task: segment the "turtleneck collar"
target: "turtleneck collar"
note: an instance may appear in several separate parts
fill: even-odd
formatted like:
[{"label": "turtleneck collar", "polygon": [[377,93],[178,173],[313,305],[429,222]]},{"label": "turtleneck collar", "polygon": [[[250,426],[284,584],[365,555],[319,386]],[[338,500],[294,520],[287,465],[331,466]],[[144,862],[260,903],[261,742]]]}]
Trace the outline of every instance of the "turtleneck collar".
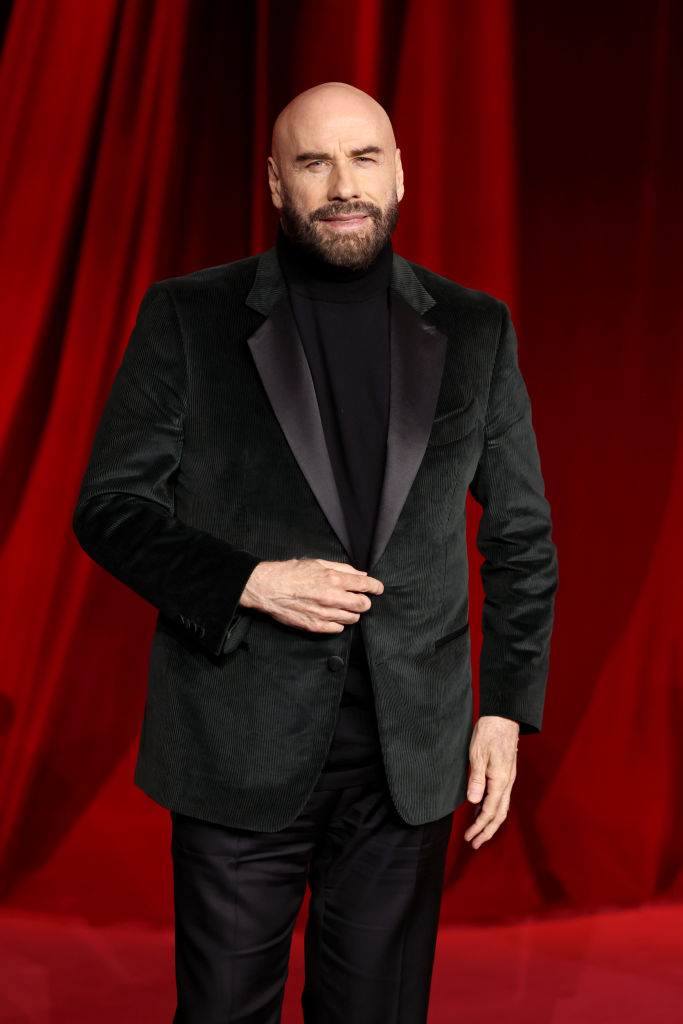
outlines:
[{"label": "turtleneck collar", "polygon": [[279,228],[276,246],[279,261],[289,289],[313,299],[334,302],[361,302],[380,291],[388,289],[391,275],[393,250],[389,240],[370,267],[362,269],[354,269],[332,265],[297,246]]}]

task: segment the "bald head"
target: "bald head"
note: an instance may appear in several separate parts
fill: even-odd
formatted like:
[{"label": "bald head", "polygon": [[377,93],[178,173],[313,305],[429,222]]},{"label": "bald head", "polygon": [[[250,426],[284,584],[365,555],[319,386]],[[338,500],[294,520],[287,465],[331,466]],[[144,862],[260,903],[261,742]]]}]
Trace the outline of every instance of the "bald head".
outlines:
[{"label": "bald head", "polygon": [[388,239],[398,218],[398,203],[403,195],[403,171],[390,120],[384,109],[369,95],[348,84],[333,82],[314,87],[295,97],[278,116],[273,129],[272,153],[268,161],[269,181],[273,203],[280,212],[284,232],[332,263],[349,266],[363,266],[371,262]]},{"label": "bald head", "polygon": [[355,129],[360,132],[369,132],[386,147],[389,153],[395,152],[396,146],[392,125],[386,112],[379,103],[366,93],[346,83],[330,82],[313,87],[295,97],[283,110],[275,121],[272,139],[272,156],[278,163],[286,157],[292,148],[296,149],[299,141],[304,142],[306,138],[324,131],[334,132],[335,128],[346,132]]}]

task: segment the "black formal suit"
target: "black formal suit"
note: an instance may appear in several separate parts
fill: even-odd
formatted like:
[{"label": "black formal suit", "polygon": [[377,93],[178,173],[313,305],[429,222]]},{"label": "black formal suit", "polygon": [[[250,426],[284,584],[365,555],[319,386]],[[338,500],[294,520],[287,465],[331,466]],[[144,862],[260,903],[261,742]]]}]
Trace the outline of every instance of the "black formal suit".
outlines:
[{"label": "black formal suit", "polygon": [[[160,610],[152,650],[136,781],[153,799],[176,812],[229,826],[273,832],[294,821],[314,789],[333,734],[350,645],[350,630],[330,636],[291,629],[237,606],[246,581],[257,561],[307,556],[350,562],[349,543],[306,359],[295,326],[274,249],[260,256],[153,285],[146,295],[99,427],[73,522],[80,542],[92,557]],[[469,487],[484,509],[479,534],[485,595],[480,712],[516,718],[527,732],[540,728],[557,567],[526,391],[517,366],[515,339],[507,308],[497,300],[459,286],[394,255],[391,288],[391,389],[386,471],[369,569],[386,587],[361,620],[386,774],[395,808],[411,825],[441,818],[464,799],[472,718],[464,498]]]}]

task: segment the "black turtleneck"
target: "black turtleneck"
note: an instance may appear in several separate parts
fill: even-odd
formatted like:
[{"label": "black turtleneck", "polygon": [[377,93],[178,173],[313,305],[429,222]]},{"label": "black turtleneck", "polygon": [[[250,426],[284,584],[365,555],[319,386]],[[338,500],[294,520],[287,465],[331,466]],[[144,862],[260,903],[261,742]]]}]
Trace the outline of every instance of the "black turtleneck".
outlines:
[{"label": "black turtleneck", "polygon": [[[301,250],[280,231],[277,243],[278,257],[287,283],[292,310],[311,371],[326,442],[352,546],[354,565],[367,569],[385,468],[390,388],[389,288],[393,253],[389,242],[369,269],[355,270],[333,266]],[[318,788],[357,784],[377,777],[380,758],[371,685],[359,627],[354,627],[350,660],[334,739]]]},{"label": "black turtleneck", "polygon": [[392,250],[389,242],[371,267],[361,271],[333,266],[302,252],[281,232],[278,241],[278,252],[288,286],[291,304],[312,375],[325,436],[357,568],[367,568],[384,474],[389,407],[389,322],[388,293],[392,261]]}]

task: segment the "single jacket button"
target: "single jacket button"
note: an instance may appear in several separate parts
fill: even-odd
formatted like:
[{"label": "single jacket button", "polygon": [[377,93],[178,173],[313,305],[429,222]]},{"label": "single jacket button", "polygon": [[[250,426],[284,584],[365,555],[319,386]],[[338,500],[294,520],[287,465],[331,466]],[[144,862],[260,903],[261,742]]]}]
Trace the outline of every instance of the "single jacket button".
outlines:
[{"label": "single jacket button", "polygon": [[336,655],[328,657],[327,664],[328,669],[334,672],[341,670],[345,665],[344,659]]}]

